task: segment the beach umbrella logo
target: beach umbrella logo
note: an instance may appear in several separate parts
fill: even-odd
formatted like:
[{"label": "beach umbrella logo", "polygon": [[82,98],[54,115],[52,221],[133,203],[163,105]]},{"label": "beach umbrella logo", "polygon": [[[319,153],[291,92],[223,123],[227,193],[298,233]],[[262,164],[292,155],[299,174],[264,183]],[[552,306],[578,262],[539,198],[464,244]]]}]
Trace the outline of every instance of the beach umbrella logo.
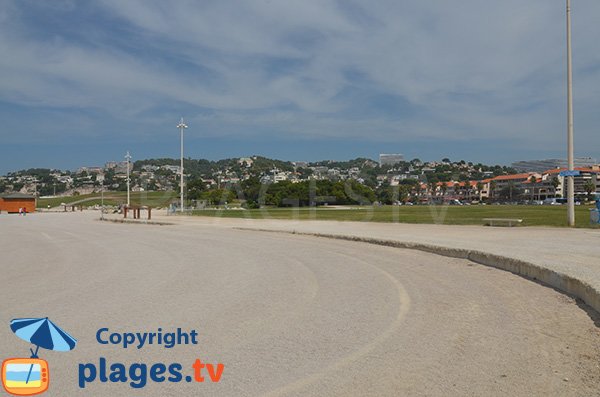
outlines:
[{"label": "beach umbrella logo", "polygon": [[31,356],[27,358],[13,358],[5,360],[2,365],[2,383],[5,390],[10,394],[22,396],[28,396],[43,393],[48,389],[49,381],[49,369],[46,361],[38,357],[39,348],[56,351],[69,351],[75,348],[78,341],[47,318],[24,318],[11,320],[10,327],[15,335],[35,346],[35,351],[30,347]]}]

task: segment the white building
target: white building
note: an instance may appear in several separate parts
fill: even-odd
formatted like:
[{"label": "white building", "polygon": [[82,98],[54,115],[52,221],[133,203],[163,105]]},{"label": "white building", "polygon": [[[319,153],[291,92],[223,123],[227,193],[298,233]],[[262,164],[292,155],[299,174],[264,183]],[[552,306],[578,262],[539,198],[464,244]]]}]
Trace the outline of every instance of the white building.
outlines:
[{"label": "white building", "polygon": [[243,158],[239,158],[238,163],[240,166],[244,166],[248,168],[251,167],[254,161],[253,159],[245,157],[241,157]]},{"label": "white building", "polygon": [[[568,168],[567,160],[561,159],[545,159],[543,160],[532,160],[520,161],[512,163],[511,166],[520,172],[543,172],[551,169],[562,168]],[[597,159],[589,157],[574,158],[574,167],[578,168],[581,167],[591,167],[598,164]]]},{"label": "white building", "polygon": [[179,174],[180,172],[180,166],[172,165],[164,165],[160,168],[170,171],[176,174]]},{"label": "white building", "polygon": [[379,162],[380,166],[391,165],[393,165],[404,161],[404,156],[401,154],[380,154],[379,157]]}]

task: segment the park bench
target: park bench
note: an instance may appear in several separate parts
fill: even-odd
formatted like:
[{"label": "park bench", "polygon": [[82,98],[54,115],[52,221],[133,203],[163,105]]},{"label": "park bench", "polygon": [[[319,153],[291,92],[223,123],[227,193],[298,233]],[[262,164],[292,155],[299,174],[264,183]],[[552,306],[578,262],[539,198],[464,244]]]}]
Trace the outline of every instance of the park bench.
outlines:
[{"label": "park bench", "polygon": [[484,218],[483,221],[484,221],[484,225],[489,226],[507,226],[509,227],[516,226],[522,223],[523,219],[505,218]]}]

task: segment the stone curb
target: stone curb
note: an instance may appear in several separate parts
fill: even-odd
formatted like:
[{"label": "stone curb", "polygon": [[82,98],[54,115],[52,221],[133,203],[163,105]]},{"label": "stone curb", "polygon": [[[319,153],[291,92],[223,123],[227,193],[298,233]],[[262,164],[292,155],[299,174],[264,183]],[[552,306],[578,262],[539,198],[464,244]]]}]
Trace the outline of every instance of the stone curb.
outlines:
[{"label": "stone curb", "polygon": [[174,225],[174,223],[163,222],[151,221],[146,221],[142,220],[138,221],[122,219],[115,219],[105,218],[103,219],[97,219],[97,221],[111,222],[116,223],[138,224],[149,225],[157,225],[161,226],[168,225]]},{"label": "stone curb", "polygon": [[476,250],[453,248],[428,244],[398,241],[346,235],[313,233],[269,229],[247,228],[238,227],[234,229],[264,232],[276,232],[360,242],[391,247],[417,250],[448,257],[464,259],[483,265],[504,270],[554,288],[559,291],[583,300],[588,305],[593,308],[596,312],[600,313],[600,291],[586,282],[569,275],[555,271],[533,263],[521,260]]}]

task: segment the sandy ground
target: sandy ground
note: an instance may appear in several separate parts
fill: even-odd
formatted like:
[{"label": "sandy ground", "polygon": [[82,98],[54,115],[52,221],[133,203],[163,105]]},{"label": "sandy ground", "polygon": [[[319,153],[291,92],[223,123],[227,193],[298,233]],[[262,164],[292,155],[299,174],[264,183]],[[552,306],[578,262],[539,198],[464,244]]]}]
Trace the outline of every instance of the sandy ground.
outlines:
[{"label": "sandy ground", "polygon": [[[27,356],[29,345],[12,334],[8,322],[15,317],[49,317],[78,339],[77,349],[67,353],[41,351],[40,356],[49,362],[51,374],[50,396],[180,396],[203,395],[226,396],[290,395],[307,396],[589,396],[600,395],[600,335],[594,322],[595,314],[560,293],[511,274],[465,261],[419,252],[351,242],[281,234],[244,231],[199,224],[160,226],[104,223],[92,219],[98,214],[45,214],[0,217],[1,274],[0,279],[0,358]],[[78,388],[78,364],[97,363],[102,356],[110,363],[182,363],[184,376],[191,374],[194,360],[226,365],[220,382],[149,383],[142,389],[132,389],[128,383],[92,382],[84,389]],[[199,332],[199,344],[166,348],[154,344],[140,349],[98,344],[95,332],[104,326],[115,332],[148,332],[180,328]]]}]

